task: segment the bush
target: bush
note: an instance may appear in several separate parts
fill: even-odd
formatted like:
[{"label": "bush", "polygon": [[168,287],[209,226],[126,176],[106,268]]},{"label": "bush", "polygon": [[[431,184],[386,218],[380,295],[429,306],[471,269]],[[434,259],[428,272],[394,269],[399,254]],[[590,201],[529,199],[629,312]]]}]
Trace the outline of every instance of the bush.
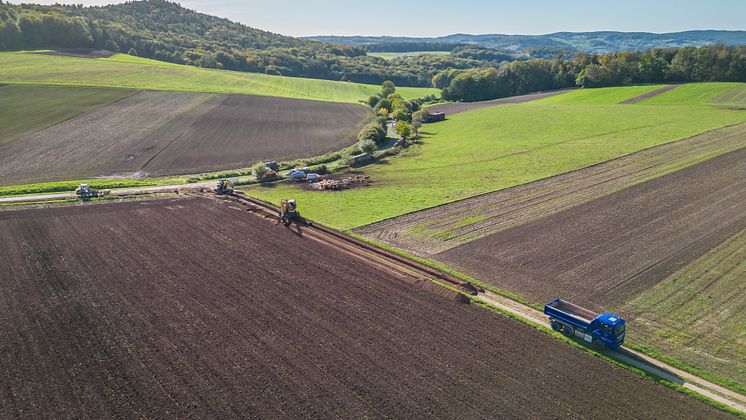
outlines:
[{"label": "bush", "polygon": [[411,125],[405,121],[399,121],[396,126],[396,129],[398,133],[403,137],[401,138],[407,139],[411,137],[413,131]]},{"label": "bush", "polygon": [[316,173],[322,175],[328,173],[328,169],[326,165],[321,164],[321,165],[310,166],[309,169],[310,173]]},{"label": "bush", "polygon": [[371,108],[375,108],[380,99],[378,96],[372,96],[368,99],[367,103]]},{"label": "bush", "polygon": [[372,153],[378,149],[377,143],[372,140],[368,139],[365,139],[361,141],[359,146],[361,151],[365,153]]},{"label": "bush", "polygon": [[138,56],[138,55],[137,51],[133,48],[130,48],[127,54],[131,56]]},{"label": "bush", "polygon": [[385,143],[386,137],[386,132],[379,126],[377,122],[373,122],[363,127],[363,128],[359,133],[357,137],[361,143],[366,140],[373,141],[377,145]]},{"label": "bush", "polygon": [[261,181],[265,180],[269,171],[265,164],[263,163],[258,163],[253,167],[252,172],[256,179],[261,182]]}]

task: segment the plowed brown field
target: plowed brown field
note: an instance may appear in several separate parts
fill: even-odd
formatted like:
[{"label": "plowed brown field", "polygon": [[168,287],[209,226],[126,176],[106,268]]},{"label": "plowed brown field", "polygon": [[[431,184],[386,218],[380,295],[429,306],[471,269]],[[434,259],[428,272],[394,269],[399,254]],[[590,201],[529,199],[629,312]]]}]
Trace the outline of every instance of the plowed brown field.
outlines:
[{"label": "plowed brown field", "polygon": [[474,102],[459,102],[436,105],[428,108],[430,112],[444,112],[448,115],[455,114],[476,109],[498,105],[523,103],[541,99],[569,91],[566,89],[562,90],[529,94],[503,98],[494,100]]},{"label": "plowed brown field", "polygon": [[726,416],[708,405],[597,359],[516,321],[470,306],[453,303],[404,283],[362,261],[252,215],[230,201],[190,198],[182,199],[0,212],[0,370],[3,386],[0,395],[0,418],[204,417],[297,418],[412,417],[520,417],[717,418]]},{"label": "plowed brown field", "polygon": [[132,174],[156,176],[186,174],[247,167],[260,160],[281,160],[312,156],[337,150],[353,143],[358,130],[368,115],[367,109],[359,105],[244,95],[219,95],[191,93],[141,92],[134,95],[5,144],[0,144],[0,185],[7,185]]},{"label": "plowed brown field", "polygon": [[657,284],[688,263],[746,228],[746,149],[740,149],[704,162],[588,202],[527,224],[515,227],[440,253],[435,257],[484,280],[538,302],[545,301],[559,294],[568,299],[577,301],[596,309],[620,304]]}]

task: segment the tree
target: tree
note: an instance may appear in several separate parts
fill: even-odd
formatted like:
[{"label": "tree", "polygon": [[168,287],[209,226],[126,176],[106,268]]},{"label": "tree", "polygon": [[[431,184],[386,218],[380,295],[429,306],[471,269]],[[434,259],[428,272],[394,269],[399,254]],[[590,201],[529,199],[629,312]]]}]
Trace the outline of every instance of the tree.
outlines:
[{"label": "tree", "polygon": [[404,121],[399,121],[396,125],[396,129],[403,139],[408,139],[411,137],[412,133],[412,127],[408,122]]},{"label": "tree", "polygon": [[386,98],[387,97],[392,94],[396,92],[396,88],[393,82],[389,80],[383,82],[382,89],[382,97]]},{"label": "tree", "polygon": [[372,108],[375,108],[378,103],[380,99],[378,96],[370,96],[367,101],[368,105]]},{"label": "tree", "polygon": [[383,117],[388,118],[389,114],[389,110],[387,108],[383,107],[378,110],[378,114],[382,116]]},{"label": "tree", "polygon": [[258,181],[262,182],[267,176],[269,172],[269,171],[265,164],[263,163],[258,163],[252,168],[252,172]]},{"label": "tree", "polygon": [[359,145],[360,150],[365,153],[372,153],[378,149],[378,148],[377,144],[373,141],[368,139],[364,139],[366,140],[361,141]]},{"label": "tree", "polygon": [[127,54],[133,56],[138,56],[137,52],[134,48],[130,48]]},{"label": "tree", "polygon": [[117,52],[121,51],[119,46],[115,41],[111,39],[107,39],[105,43],[104,44],[104,49],[113,52]]},{"label": "tree", "polygon": [[422,122],[426,114],[428,113],[427,110],[422,109],[417,111],[412,114],[412,122],[411,124],[413,133],[415,138],[419,137],[419,130],[422,125]]},{"label": "tree", "polygon": [[378,122],[372,122],[364,127],[358,134],[358,139],[361,143],[366,140],[370,140],[377,144],[383,144],[386,139],[386,133],[383,128],[379,126]]}]

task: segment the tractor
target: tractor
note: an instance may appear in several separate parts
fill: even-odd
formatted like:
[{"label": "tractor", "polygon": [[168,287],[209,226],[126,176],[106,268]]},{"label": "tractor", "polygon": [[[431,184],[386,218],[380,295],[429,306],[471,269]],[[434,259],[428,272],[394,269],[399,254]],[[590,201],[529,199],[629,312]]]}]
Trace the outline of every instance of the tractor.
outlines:
[{"label": "tractor", "polygon": [[280,222],[285,226],[289,226],[293,221],[301,225],[308,226],[312,226],[312,223],[308,222],[302,217],[297,209],[297,205],[295,199],[282,199],[281,201],[279,215]]},{"label": "tractor", "polygon": [[94,198],[103,197],[111,192],[108,190],[99,190],[92,187],[86,183],[81,183],[77,189],[76,187],[75,193],[81,200],[86,201]]},{"label": "tractor", "polygon": [[217,184],[215,191],[218,195],[233,195],[234,191],[234,184],[231,180],[227,179],[220,179]]}]

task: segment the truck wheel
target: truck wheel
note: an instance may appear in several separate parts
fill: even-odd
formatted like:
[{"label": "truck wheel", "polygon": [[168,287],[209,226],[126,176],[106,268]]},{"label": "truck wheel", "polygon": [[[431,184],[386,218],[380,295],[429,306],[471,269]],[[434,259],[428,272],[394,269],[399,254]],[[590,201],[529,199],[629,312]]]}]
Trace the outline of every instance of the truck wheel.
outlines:
[{"label": "truck wheel", "polygon": [[561,324],[555,321],[551,321],[551,328],[555,331],[560,331],[562,327]]},{"label": "truck wheel", "polygon": [[606,346],[605,345],[602,341],[597,339],[598,340],[593,340],[592,344],[592,348],[597,351],[600,352],[602,352],[606,350]]},{"label": "truck wheel", "polygon": [[562,333],[567,337],[571,337],[574,335],[574,331],[572,327],[567,326],[563,326]]}]

